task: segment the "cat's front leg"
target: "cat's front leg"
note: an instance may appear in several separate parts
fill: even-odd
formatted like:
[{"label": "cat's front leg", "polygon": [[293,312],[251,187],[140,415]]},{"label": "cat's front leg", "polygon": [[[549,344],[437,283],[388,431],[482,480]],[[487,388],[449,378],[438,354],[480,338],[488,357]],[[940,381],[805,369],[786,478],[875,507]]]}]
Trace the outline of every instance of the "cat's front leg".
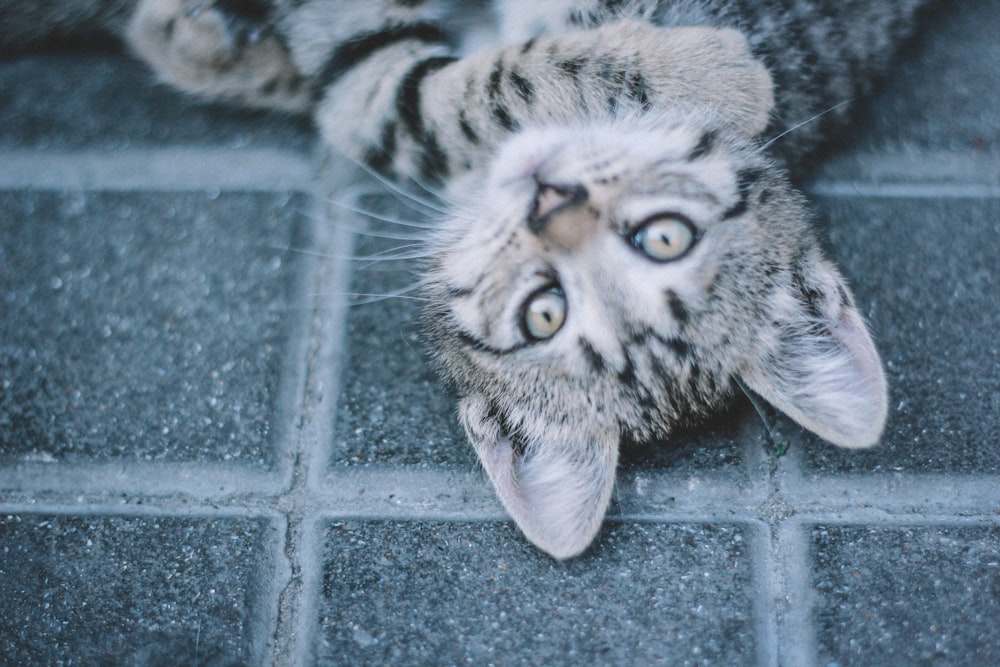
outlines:
[{"label": "cat's front leg", "polygon": [[350,62],[325,89],[316,116],[322,132],[332,145],[380,170],[423,180],[441,179],[476,168],[490,158],[501,141],[522,127],[607,119],[620,115],[668,110],[675,114],[710,115],[721,125],[747,137],[755,135],[766,128],[774,97],[769,71],[752,56],[744,36],[733,30],[696,27],[660,28],[642,22],[628,21],[536,39],[496,51],[456,59],[430,30],[425,36],[411,30],[395,41],[381,40],[378,49]]},{"label": "cat's front leg", "polygon": [[282,37],[273,28],[273,6],[263,0],[140,0],[127,26],[125,36],[130,47],[152,66],[158,77],[182,90],[205,97],[256,107],[296,112],[308,111],[312,102],[309,85],[297,70]]},{"label": "cat's front leg", "polygon": [[752,56],[746,38],[735,30],[698,27],[663,28],[636,21],[624,21],[589,30],[568,32],[555,37],[537,39],[493,53],[472,56],[429,76],[423,87],[425,124],[448,144],[459,147],[467,161],[474,162],[487,156],[509,133],[522,127],[606,120],[626,115],[669,110],[672,114],[714,119],[719,125],[751,138],[766,129],[774,102],[772,80],[766,67]]}]

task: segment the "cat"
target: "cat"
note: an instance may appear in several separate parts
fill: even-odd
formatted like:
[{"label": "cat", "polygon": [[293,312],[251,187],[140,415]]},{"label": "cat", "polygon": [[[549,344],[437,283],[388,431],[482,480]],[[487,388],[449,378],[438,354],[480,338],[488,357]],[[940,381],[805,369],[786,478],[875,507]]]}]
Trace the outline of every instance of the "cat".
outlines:
[{"label": "cat", "polygon": [[678,424],[715,409],[746,386],[810,431],[842,448],[870,447],[880,440],[887,414],[887,385],[878,354],[846,281],[821,250],[808,205],[786,174],[847,118],[847,101],[866,95],[927,0],[867,3],[808,0],[502,0],[492,45],[463,45],[444,28],[456,7],[414,0],[135,0],[115,16],[115,27],[163,79],[189,92],[254,106],[312,114],[326,142],[383,175],[437,185],[453,205],[427,242],[425,331],[433,359],[458,397],[460,420],[504,506],[528,539],[557,560],[579,555],[593,541],[608,509],[622,443],[666,441]]}]

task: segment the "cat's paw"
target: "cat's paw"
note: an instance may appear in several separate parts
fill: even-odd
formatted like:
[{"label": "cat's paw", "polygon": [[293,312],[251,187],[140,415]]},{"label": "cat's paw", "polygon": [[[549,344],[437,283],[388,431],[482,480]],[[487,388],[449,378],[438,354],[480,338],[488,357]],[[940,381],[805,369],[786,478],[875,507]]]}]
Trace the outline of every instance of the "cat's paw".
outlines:
[{"label": "cat's paw", "polygon": [[253,106],[291,111],[306,111],[312,103],[308,86],[295,67],[281,38],[271,28],[268,5],[261,0],[141,0],[130,20],[126,35],[131,48],[149,63],[161,79],[183,90],[204,96]]}]

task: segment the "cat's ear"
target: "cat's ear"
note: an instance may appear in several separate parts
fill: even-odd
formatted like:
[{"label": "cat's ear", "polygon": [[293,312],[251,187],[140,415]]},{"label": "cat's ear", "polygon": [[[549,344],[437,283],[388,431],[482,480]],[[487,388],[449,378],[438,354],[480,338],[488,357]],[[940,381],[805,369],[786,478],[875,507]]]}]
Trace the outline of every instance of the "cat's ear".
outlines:
[{"label": "cat's ear", "polygon": [[551,440],[528,443],[522,448],[514,446],[483,396],[462,397],[459,404],[461,421],[503,505],[527,538],[538,547],[558,560],[579,555],[596,536],[608,506],[614,484],[618,455],[618,439],[610,433],[599,435],[576,434],[578,439],[570,440],[567,433],[554,427]]},{"label": "cat's ear", "polygon": [[749,387],[801,425],[833,444],[847,448],[865,448],[877,443],[885,426],[888,405],[887,384],[879,357],[865,324],[842,277],[825,259],[819,258],[791,281],[788,294],[778,299],[784,303],[779,305],[777,346],[759,360],[742,377]]}]

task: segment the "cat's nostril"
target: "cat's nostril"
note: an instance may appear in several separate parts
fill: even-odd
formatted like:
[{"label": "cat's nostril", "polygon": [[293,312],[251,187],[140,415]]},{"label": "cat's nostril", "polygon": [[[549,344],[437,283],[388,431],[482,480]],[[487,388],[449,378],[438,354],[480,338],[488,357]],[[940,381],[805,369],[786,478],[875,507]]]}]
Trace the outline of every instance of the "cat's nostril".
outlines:
[{"label": "cat's nostril", "polygon": [[579,184],[565,185],[547,183],[536,179],[537,185],[537,191],[527,221],[529,229],[535,233],[542,231],[555,213],[580,204],[587,200],[588,193],[585,187]]}]

